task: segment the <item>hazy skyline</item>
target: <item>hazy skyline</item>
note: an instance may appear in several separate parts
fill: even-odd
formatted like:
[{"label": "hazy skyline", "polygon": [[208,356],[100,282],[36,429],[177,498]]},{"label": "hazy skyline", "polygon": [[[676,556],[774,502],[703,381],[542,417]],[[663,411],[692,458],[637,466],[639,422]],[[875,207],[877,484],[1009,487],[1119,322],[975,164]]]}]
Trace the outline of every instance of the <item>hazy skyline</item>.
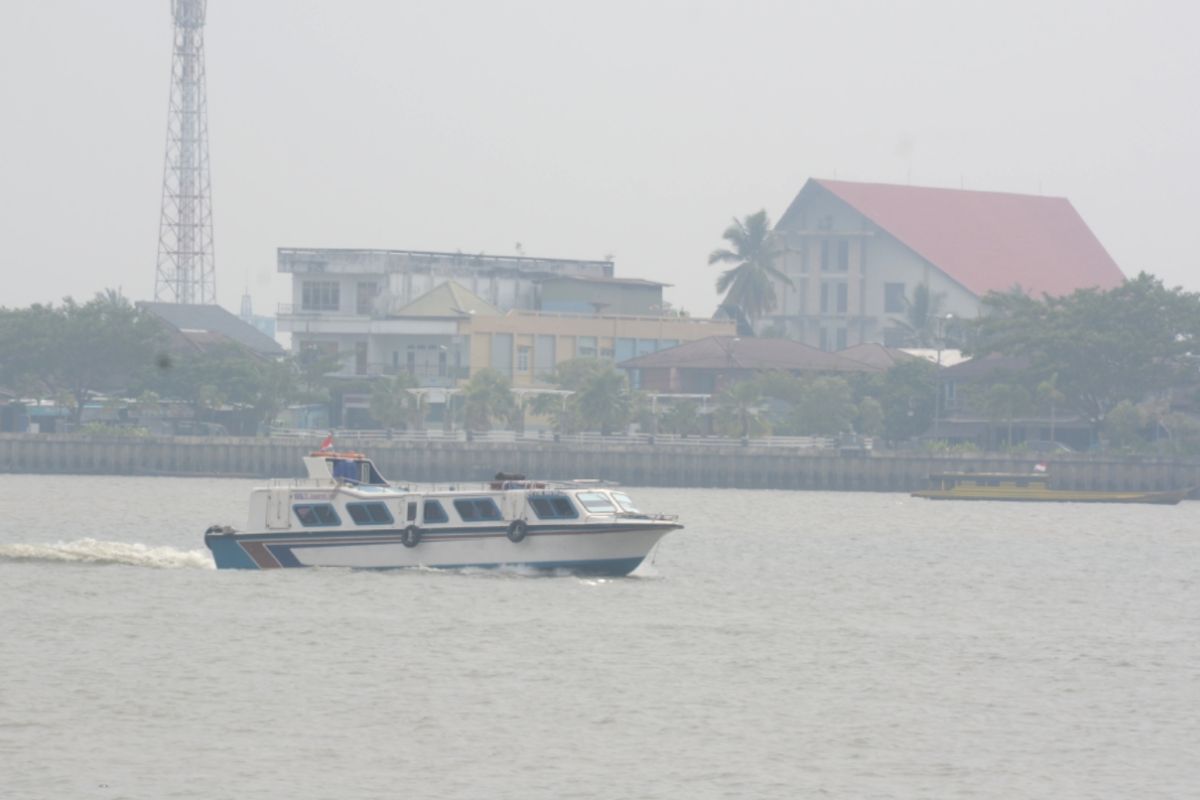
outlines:
[{"label": "hazy skyline", "polygon": [[[218,296],[232,310],[247,285],[262,313],[287,300],[289,281],[275,272],[275,247],[294,246],[480,251],[574,258],[616,257],[618,275],[670,282],[667,299],[705,316],[716,306],[715,269],[705,262],[731,218],[765,208],[776,220],[809,176],[1067,196],[1128,276],[1144,269],[1195,291],[1200,285],[1189,246],[1200,205],[1195,102],[1200,60],[1192,35],[1200,10],[1186,3],[1025,2],[655,3],[418,3],[209,0],[206,40]],[[0,232],[8,261],[0,305],[12,307],[120,286],[133,300],[152,298],[171,57],[171,19],[167,0],[109,3],[16,1],[0,31]]]}]

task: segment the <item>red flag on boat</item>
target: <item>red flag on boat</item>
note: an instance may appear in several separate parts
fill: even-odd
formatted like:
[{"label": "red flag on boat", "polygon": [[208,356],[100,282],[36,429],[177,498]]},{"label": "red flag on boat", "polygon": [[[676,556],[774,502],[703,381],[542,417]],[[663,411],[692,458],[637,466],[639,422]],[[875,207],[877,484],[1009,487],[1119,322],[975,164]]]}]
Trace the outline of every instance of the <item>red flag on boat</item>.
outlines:
[{"label": "red flag on boat", "polygon": [[332,449],[333,443],[333,435],[331,432],[321,443],[319,450],[323,451]]}]

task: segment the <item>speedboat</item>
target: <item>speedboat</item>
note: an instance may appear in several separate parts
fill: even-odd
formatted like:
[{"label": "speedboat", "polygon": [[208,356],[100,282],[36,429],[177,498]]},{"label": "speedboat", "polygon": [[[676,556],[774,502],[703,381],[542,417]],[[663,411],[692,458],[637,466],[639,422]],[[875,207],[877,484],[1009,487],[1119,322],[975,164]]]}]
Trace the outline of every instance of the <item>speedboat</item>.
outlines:
[{"label": "speedboat", "polygon": [[911,493],[911,496],[936,500],[985,500],[1041,502],[1177,504],[1189,495],[1190,488],[1167,491],[1122,491],[1062,489],[1051,486],[1049,473],[1042,467],[1031,473],[973,472],[948,472],[931,475],[929,488]]},{"label": "speedboat", "polygon": [[251,492],[246,529],[214,524],[204,534],[217,568],[244,569],[323,567],[382,569],[413,567],[440,568],[511,568],[603,575],[626,575],[640,566],[665,534],[683,527],[675,516],[642,513],[624,491],[595,480],[555,481],[530,480],[522,475],[498,473],[492,481],[476,485],[400,485],[385,480],[371,460],[361,453],[318,451],[304,458],[307,478],[274,481]]}]

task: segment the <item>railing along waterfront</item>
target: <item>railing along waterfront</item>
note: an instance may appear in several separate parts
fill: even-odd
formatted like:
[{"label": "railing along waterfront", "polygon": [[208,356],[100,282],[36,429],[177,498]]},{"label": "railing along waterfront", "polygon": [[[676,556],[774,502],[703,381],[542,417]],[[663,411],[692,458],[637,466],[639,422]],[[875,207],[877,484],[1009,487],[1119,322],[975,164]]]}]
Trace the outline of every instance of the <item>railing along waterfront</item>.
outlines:
[{"label": "railing along waterfront", "polygon": [[869,437],[856,439],[851,443],[831,437],[794,436],[732,437],[718,436],[638,433],[628,434],[603,434],[598,432],[559,433],[548,431],[527,431],[523,432],[504,430],[473,431],[436,429],[391,431],[350,429],[327,431],[323,430],[271,428],[270,437],[300,441],[319,441],[332,434],[335,443],[422,442],[518,442],[619,445],[673,445],[691,447],[753,447],[804,449],[834,449],[850,446],[869,451],[874,444]]}]

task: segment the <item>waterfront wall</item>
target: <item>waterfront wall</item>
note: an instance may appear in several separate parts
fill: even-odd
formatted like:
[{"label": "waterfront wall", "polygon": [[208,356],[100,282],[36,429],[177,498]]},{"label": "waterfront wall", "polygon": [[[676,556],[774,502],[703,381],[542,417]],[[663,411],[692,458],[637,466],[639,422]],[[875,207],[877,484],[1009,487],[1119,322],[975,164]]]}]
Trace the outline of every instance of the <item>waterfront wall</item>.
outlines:
[{"label": "waterfront wall", "polygon": [[[944,471],[1030,471],[1036,457],[997,454],[935,455],[881,452],[843,456],[829,450],[746,446],[587,444],[545,441],[489,442],[428,441],[408,442],[382,440],[361,445],[389,479],[444,482],[485,480],[500,470],[553,478],[599,478],[636,486],[660,486],[862,491],[909,491],[924,487],[929,473]],[[105,438],[47,434],[0,434],[0,472],[17,473],[269,477],[297,477],[303,474],[300,457],[315,448],[317,443],[291,439],[188,437]],[[1200,460],[1125,459],[1070,455],[1050,459],[1055,486],[1074,489],[1157,490],[1200,486]]]}]

